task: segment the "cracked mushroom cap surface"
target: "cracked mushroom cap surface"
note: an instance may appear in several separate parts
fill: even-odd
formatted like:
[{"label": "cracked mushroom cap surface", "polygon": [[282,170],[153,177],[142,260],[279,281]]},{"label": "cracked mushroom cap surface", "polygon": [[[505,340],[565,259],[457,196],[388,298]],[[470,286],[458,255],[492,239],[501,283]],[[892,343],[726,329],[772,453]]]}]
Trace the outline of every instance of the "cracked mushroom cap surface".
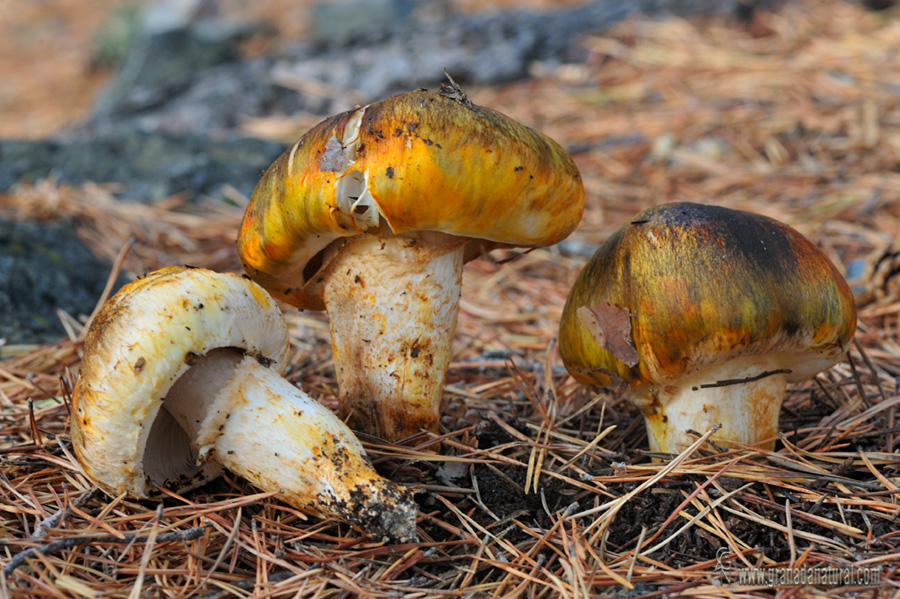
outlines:
[{"label": "cracked mushroom cap surface", "polygon": [[473,239],[466,257],[476,257],[484,247],[552,245],[568,236],[580,221],[585,204],[581,176],[568,153],[549,137],[493,110],[473,105],[457,87],[440,91],[417,91],[394,96],[327,119],[314,127],[272,164],[254,190],[237,239],[238,253],[247,273],[276,297],[302,308],[323,309],[316,274],[321,264],[320,252],[332,243],[360,233],[383,231],[393,235],[422,231],[435,231]]},{"label": "cracked mushroom cap surface", "polygon": [[821,250],[791,227],[761,215],[708,205],[677,203],[653,207],[632,218],[599,248],[575,280],[560,323],[559,346],[565,365],[574,378],[585,385],[608,386],[615,377],[635,387],[665,383],[718,361],[756,354],[779,354],[789,382],[803,380],[839,361],[852,340],[857,323],[853,295],[841,274]]},{"label": "cracked mushroom cap surface", "polygon": [[176,380],[209,351],[220,348],[235,348],[281,373],[286,369],[289,345],[287,329],[279,307],[263,289],[241,276],[185,267],[167,267],[148,274],[126,285],[99,310],[87,333],[79,379],[73,395],[72,438],[75,451],[88,476],[102,488],[115,495],[125,492],[144,499],[162,484],[179,493],[201,485],[219,475],[222,467],[212,460],[197,466],[190,449],[190,440],[163,407],[164,399]]}]

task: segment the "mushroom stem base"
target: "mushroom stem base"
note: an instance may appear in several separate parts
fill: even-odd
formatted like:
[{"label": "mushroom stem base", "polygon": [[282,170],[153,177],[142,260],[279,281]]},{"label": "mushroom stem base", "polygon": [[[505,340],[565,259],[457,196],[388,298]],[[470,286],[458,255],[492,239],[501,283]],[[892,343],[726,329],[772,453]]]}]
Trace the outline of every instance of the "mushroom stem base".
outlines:
[{"label": "mushroom stem base", "polygon": [[348,428],[329,410],[269,368],[236,350],[220,349],[209,353],[178,380],[166,397],[164,405],[189,435],[198,460],[215,460],[232,472],[247,479],[260,489],[277,492],[282,500],[306,512],[325,517],[334,517],[350,523],[377,540],[406,541],[416,539],[416,508],[411,492],[379,476],[367,461],[363,447]]},{"label": "mushroom stem base", "polygon": [[737,360],[703,369],[668,385],[655,385],[648,390],[635,389],[629,399],[643,410],[651,451],[677,454],[697,439],[686,431],[703,434],[718,422],[722,428],[711,437],[711,441],[720,445],[746,444],[771,449],[778,432],[778,422],[789,370],[780,368],[777,360],[766,360],[757,357]]},{"label": "mushroom stem base", "polygon": [[330,317],[334,360],[340,395],[340,414],[352,429],[395,442],[417,434],[422,430],[437,431],[442,393],[457,320],[465,239],[438,233],[422,233],[414,235],[391,237],[364,235],[349,241],[331,261],[323,297]]}]

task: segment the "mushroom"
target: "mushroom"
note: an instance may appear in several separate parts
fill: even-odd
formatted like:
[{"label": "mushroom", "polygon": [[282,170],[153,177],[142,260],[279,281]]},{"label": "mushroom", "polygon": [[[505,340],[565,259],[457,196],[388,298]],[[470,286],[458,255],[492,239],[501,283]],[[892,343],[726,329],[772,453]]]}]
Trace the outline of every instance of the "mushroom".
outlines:
[{"label": "mushroom", "polygon": [[394,96],[327,119],[310,130],[269,167],[251,196],[236,243],[246,273],[276,297],[303,309],[326,309],[330,319],[334,362],[338,381],[341,416],[353,429],[394,441],[437,429],[442,391],[456,325],[463,263],[494,247],[551,245],[567,237],[580,221],[584,204],[583,182],[569,155],[550,138],[501,114],[472,104],[458,87],[444,86],[439,92],[419,91]]},{"label": "mushroom", "polygon": [[625,397],[643,412],[652,451],[677,452],[692,442],[687,430],[704,432],[719,422],[722,428],[711,438],[725,443],[773,447],[786,383],[804,380],[835,364],[845,354],[855,332],[856,316],[852,293],[838,270],[817,247],[789,226],[761,215],[719,207],[688,203],[674,203],[647,209],[617,231],[601,246],[579,274],[564,309],[559,332],[559,348],[570,375],[583,384],[609,387],[615,378],[627,383]]},{"label": "mushroom", "polygon": [[152,272],[125,286],[101,308],[86,334],[80,377],[74,389],[72,435],[75,452],[88,477],[106,492],[146,498],[158,494],[157,486],[182,493],[217,477],[223,467],[265,490],[277,491],[280,499],[308,513],[341,519],[379,540],[405,541],[415,539],[416,508],[410,492],[378,475],[367,461],[363,447],[336,415],[283,378],[290,343],[281,310],[262,288],[239,276],[192,268],[172,267]]}]

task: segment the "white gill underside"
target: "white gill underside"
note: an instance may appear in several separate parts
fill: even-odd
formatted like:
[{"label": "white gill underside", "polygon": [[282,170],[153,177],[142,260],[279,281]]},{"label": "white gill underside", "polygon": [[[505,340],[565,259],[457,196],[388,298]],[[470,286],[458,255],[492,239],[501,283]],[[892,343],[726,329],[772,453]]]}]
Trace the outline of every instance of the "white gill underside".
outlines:
[{"label": "white gill underside", "polygon": [[368,188],[368,171],[355,170],[353,167],[357,159],[360,141],[360,125],[367,106],[358,109],[351,117],[345,127],[342,138],[343,161],[336,185],[336,202],[338,210],[352,218],[359,229],[363,232],[380,226],[380,215],[377,205]]}]

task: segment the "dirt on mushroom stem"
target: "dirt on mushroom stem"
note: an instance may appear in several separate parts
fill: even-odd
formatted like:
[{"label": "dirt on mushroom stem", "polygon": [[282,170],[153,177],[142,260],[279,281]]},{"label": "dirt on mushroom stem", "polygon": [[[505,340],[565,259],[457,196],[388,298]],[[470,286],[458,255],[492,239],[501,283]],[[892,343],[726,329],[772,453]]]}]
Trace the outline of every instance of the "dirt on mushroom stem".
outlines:
[{"label": "dirt on mushroom stem", "polygon": [[228,470],[245,478],[259,488],[278,491],[279,497],[286,502],[314,515],[337,518],[353,524],[377,540],[402,542],[416,539],[415,521],[416,507],[410,491],[379,476],[371,466],[360,443],[333,413],[254,358],[230,349],[218,349],[204,357],[176,382],[164,405],[188,433],[199,460],[214,459]]}]

